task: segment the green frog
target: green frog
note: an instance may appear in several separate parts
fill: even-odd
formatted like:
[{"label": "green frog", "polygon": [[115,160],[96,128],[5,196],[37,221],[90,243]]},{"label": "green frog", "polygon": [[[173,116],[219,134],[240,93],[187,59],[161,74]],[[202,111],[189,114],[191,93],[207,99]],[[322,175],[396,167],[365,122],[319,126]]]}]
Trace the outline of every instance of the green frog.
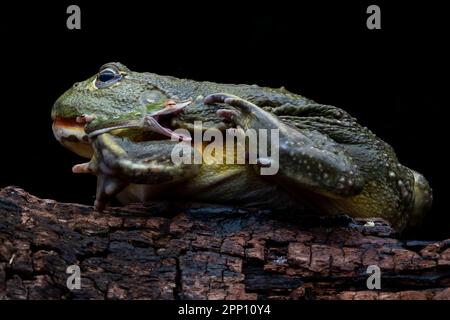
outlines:
[{"label": "green frog", "polygon": [[[345,214],[354,217],[381,217],[393,224],[398,230],[419,225],[432,203],[432,193],[428,182],[421,174],[400,164],[392,147],[360,124],[345,111],[333,106],[320,104],[282,88],[277,89],[248,85],[220,84],[131,71],[121,63],[109,63],[102,66],[97,74],[85,81],[76,83],[56,101],[52,109],[53,131],[56,139],[67,148],[90,161],[73,166],[74,173],[89,173],[97,175],[96,209],[101,211],[114,196],[124,203],[157,199],[179,199],[275,209],[312,212],[325,215]],[[277,130],[278,171],[272,175],[262,175],[261,170],[271,165],[275,158],[257,155],[257,162],[244,164],[209,162],[196,163],[174,162],[171,156],[175,147],[183,143],[183,152],[194,157],[205,151],[204,143],[199,146],[192,141],[192,134],[198,127],[199,122],[203,131],[210,129],[226,132],[230,130]]]}]

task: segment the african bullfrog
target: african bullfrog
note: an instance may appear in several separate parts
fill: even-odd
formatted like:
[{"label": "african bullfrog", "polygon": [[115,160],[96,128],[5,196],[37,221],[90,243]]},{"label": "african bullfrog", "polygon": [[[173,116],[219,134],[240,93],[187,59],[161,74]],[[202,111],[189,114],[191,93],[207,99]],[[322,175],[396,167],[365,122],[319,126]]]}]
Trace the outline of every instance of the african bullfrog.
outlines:
[{"label": "african bullfrog", "polygon": [[[382,217],[391,222],[398,230],[419,225],[432,202],[432,193],[428,183],[421,174],[400,164],[392,147],[361,125],[345,111],[333,106],[320,104],[283,88],[275,89],[250,85],[237,85],[195,81],[132,71],[120,63],[108,63],[101,67],[98,73],[85,81],[76,83],[56,101],[52,109],[53,131],[56,138],[62,145],[91,161],[73,167],[74,173],[91,173],[97,175],[96,209],[101,211],[113,196],[124,203],[157,199],[177,199],[289,210],[304,208],[319,214],[345,214],[355,217]],[[211,128],[221,131],[255,129],[278,129],[278,172],[273,175],[262,175],[260,171],[271,158],[262,158],[255,164],[197,163],[173,163],[171,156],[174,146],[181,142],[192,147],[186,151],[196,156],[204,150],[194,146],[188,133],[194,131],[200,120],[204,131]]]}]

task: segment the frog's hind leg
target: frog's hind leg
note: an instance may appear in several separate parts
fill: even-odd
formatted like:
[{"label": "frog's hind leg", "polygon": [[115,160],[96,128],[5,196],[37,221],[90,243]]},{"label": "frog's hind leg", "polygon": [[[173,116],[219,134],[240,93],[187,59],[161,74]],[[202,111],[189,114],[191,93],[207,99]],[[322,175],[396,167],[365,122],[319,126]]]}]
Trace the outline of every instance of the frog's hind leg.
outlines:
[{"label": "frog's hind leg", "polygon": [[[232,109],[221,109],[216,113],[220,116],[227,118],[244,129],[268,130],[279,129],[279,141],[272,142],[268,138],[267,145],[269,149],[274,145],[278,148],[279,153],[278,162],[279,170],[273,177],[283,186],[293,189],[297,187],[332,197],[347,197],[360,193],[364,184],[362,177],[352,160],[340,146],[328,137],[318,132],[314,136],[308,135],[298,129],[285,124],[274,115],[264,110],[251,102],[247,101],[236,96],[224,93],[211,94],[205,98],[205,103],[212,104],[216,103],[230,105]],[[259,158],[257,167],[258,171],[263,167],[271,166],[271,162],[278,159],[270,158]]]}]

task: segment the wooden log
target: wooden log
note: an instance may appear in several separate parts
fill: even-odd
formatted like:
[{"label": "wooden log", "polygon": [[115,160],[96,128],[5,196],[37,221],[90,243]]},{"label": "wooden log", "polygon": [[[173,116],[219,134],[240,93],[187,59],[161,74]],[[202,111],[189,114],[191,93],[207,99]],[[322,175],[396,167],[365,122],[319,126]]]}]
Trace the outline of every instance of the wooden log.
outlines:
[{"label": "wooden log", "polygon": [[[157,202],[109,208],[103,213],[95,212],[91,206],[64,203],[38,198],[17,187],[6,187],[0,191],[0,299],[450,299],[450,240],[435,242],[397,240],[394,230],[383,220],[354,220],[344,217],[279,216],[271,212],[192,203]],[[366,283],[369,276],[366,272],[368,265],[378,265],[381,270],[381,290],[368,290]],[[68,290],[66,268],[71,265],[79,265],[81,273],[81,289]]]}]

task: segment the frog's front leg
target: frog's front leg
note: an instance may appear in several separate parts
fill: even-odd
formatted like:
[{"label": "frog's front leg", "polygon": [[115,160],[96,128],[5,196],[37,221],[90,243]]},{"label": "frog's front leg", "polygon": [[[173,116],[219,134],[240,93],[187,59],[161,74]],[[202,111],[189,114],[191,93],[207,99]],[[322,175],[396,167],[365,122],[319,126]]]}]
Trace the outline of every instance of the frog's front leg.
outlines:
[{"label": "frog's front leg", "polygon": [[[279,151],[279,170],[274,177],[282,184],[290,188],[296,186],[333,197],[345,197],[354,195],[361,192],[364,182],[362,177],[352,160],[341,147],[325,135],[320,135],[320,138],[311,139],[299,130],[283,123],[275,116],[252,103],[235,96],[223,93],[209,95],[205,99],[205,104],[220,103],[233,107],[233,109],[221,109],[217,110],[218,115],[229,119],[244,129],[267,130],[279,129],[279,140],[276,145]],[[259,166],[267,166],[273,159],[258,159]],[[270,150],[272,144],[270,138],[267,144]]]},{"label": "frog's front leg", "polygon": [[[194,164],[190,164],[188,160],[193,159],[195,150],[189,143],[166,140],[160,141],[154,141],[134,142],[127,138],[105,133],[95,137],[92,141],[94,156],[90,162],[74,166],[73,173],[92,173],[97,175],[97,186],[95,206],[97,210],[102,211],[108,201],[131,183],[140,184],[164,184],[175,183],[190,178],[197,173],[199,166]],[[177,156],[172,158],[174,151]]]}]

